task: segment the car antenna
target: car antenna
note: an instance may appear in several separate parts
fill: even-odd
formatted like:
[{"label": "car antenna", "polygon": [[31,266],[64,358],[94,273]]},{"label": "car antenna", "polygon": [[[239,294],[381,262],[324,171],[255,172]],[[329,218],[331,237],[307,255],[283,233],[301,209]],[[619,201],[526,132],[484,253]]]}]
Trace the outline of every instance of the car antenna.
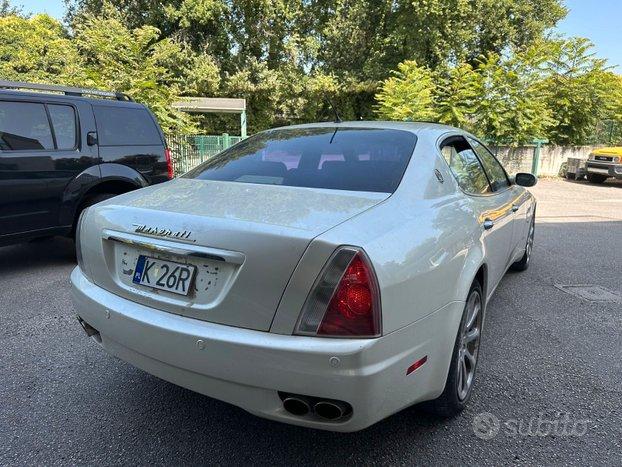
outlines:
[{"label": "car antenna", "polygon": [[334,123],[341,123],[342,121],[338,113],[337,109],[333,103],[328,96],[325,96],[325,99],[331,108],[334,114],[335,118]]}]

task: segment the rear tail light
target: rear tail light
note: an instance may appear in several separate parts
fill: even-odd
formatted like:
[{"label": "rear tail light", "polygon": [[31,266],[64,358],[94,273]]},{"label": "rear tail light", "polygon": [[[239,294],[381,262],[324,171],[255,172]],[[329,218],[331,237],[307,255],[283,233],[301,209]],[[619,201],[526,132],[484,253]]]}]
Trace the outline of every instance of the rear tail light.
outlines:
[{"label": "rear tail light", "polygon": [[165,156],[167,167],[167,174],[169,179],[173,179],[174,177],[174,173],[172,161],[171,152],[169,148],[165,148]]},{"label": "rear tail light", "polygon": [[381,313],[379,288],[375,274],[370,262],[363,250],[353,247],[342,247],[335,252],[322,271],[306,301],[295,334],[336,337],[377,337],[381,335]]}]

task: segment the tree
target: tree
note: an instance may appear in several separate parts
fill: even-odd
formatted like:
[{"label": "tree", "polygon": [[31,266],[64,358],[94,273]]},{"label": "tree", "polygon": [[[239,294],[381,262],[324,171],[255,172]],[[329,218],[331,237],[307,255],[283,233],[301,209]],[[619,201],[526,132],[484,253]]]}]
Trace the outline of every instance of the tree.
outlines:
[{"label": "tree", "polygon": [[419,65],[414,61],[406,61],[398,65],[398,70],[394,72],[392,77],[385,80],[381,89],[376,96],[378,103],[377,112],[381,117],[392,120],[404,120],[411,121],[437,119],[437,114],[433,108],[433,96],[436,90],[432,71],[425,67]]},{"label": "tree", "polygon": [[0,17],[0,55],[3,59],[0,63],[0,77],[4,79],[107,89],[125,92],[138,101],[146,103],[157,116],[164,130],[189,131],[195,128],[192,118],[187,114],[174,110],[170,105],[182,94],[182,89],[192,93],[213,93],[219,86],[220,74],[212,58],[206,54],[196,53],[182,43],[172,39],[159,39],[160,32],[153,27],[145,26],[132,30],[126,28],[114,10],[103,11],[99,16],[85,15],[71,37],[59,22],[47,15],[38,15],[28,18],[14,16]]},{"label": "tree", "polygon": [[471,128],[481,87],[478,74],[471,65],[464,63],[457,66],[439,68],[435,74],[436,89],[434,103],[436,118],[440,123],[466,128]]},{"label": "tree", "polygon": [[541,83],[544,63],[547,56],[542,47],[513,52],[507,57],[492,53],[481,59],[475,68],[468,63],[463,63],[453,66],[439,67],[434,72],[409,60],[400,64],[396,75],[384,81],[377,97],[379,103],[378,112],[381,117],[395,119],[432,120],[461,127],[486,137],[489,141],[497,143],[515,144],[531,142],[536,137],[544,137],[552,124],[551,111],[546,105],[545,92]]},{"label": "tree", "polygon": [[0,75],[3,79],[40,82],[52,82],[72,84],[77,84],[86,80],[86,75],[80,65],[81,60],[75,45],[63,29],[62,25],[54,19],[46,15],[37,15],[31,18],[27,18],[19,16],[10,16],[0,17],[0,55],[2,59],[0,63]]},{"label": "tree", "polygon": [[[104,0],[67,0],[70,7],[69,22],[77,27],[81,14],[97,15],[108,5],[117,11],[122,21],[130,30],[149,25],[161,31],[159,38],[184,42],[197,54],[205,53],[213,58],[220,75],[219,95],[248,98],[249,125],[256,130],[279,124],[294,122],[301,118],[321,118],[326,106],[311,105],[319,114],[303,107],[318,96],[312,88],[313,76],[330,76],[339,85],[331,96],[345,119],[372,118],[379,85],[403,62],[412,61],[434,72],[438,69],[462,72],[467,68],[455,68],[459,63],[476,67],[480,57],[526,47],[566,15],[561,0],[200,0],[168,0],[157,2],[142,0],[119,0],[111,4]],[[463,122],[469,109],[460,109],[451,104],[441,118],[449,122]],[[265,89],[255,80],[262,76],[268,79],[271,89]],[[252,80],[248,83],[240,81],[246,76]],[[452,86],[460,82],[452,79]]]},{"label": "tree", "polygon": [[494,53],[483,59],[477,68],[478,84],[478,97],[474,113],[475,117],[473,127],[489,141],[498,144],[511,144],[530,143],[533,139],[545,137],[553,124],[552,113],[546,102],[546,91],[541,84],[542,76],[542,64],[546,57],[537,50],[528,50],[524,53],[519,51],[506,58]]},{"label": "tree", "polygon": [[607,69],[605,60],[596,58],[591,50],[593,46],[589,40],[582,38],[571,38],[573,39],[556,41],[554,55],[550,62],[549,76],[544,84],[548,92],[547,103],[557,121],[550,133],[550,139],[559,144],[586,144],[591,141],[598,124],[611,114],[612,95],[619,81],[614,79],[612,74]]},{"label": "tree", "polygon": [[13,16],[23,16],[23,11],[21,7],[13,6],[9,0],[0,0],[0,17]]}]

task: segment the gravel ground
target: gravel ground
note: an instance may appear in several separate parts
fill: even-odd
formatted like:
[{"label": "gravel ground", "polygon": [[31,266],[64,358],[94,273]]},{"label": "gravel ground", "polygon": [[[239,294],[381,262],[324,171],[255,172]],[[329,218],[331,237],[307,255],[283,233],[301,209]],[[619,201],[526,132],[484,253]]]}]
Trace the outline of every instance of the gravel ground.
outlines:
[{"label": "gravel ground", "polygon": [[414,406],[361,432],[347,435],[315,431],[262,420],[237,408],[164,382],[105,354],[95,343],[85,337],[76,320],[70,299],[68,276],[75,263],[71,241],[61,239],[0,248],[0,465],[71,464],[319,464],[620,464],[622,457],[622,303],[591,302],[563,292],[556,285],[594,284],[621,294],[622,290],[622,182],[609,182],[601,186],[555,180],[543,180],[533,190],[539,201],[536,240],[532,265],[526,273],[509,273],[503,280],[489,306],[476,388],[470,407],[459,417],[446,421],[431,418]]}]

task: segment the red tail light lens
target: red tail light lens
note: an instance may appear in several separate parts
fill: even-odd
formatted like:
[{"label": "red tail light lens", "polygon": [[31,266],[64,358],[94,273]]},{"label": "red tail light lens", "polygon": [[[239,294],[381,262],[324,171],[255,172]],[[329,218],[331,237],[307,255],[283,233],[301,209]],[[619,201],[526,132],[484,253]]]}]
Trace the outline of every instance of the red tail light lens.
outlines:
[{"label": "red tail light lens", "polygon": [[336,252],[323,270],[305,304],[297,329],[297,334],[343,337],[378,337],[381,333],[381,318],[379,289],[373,268],[362,250],[351,247],[343,247]]},{"label": "red tail light lens", "polygon": [[169,148],[165,148],[165,156],[167,167],[167,174],[169,179],[173,179],[174,177],[174,173],[172,161],[171,152]]}]

